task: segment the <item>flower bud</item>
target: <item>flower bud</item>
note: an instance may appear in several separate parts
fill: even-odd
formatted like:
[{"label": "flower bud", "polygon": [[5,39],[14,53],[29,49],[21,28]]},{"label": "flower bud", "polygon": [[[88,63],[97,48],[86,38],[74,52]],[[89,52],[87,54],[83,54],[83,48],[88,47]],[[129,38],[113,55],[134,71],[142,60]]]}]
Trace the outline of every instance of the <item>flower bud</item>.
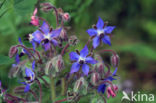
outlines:
[{"label": "flower bud", "polygon": [[56,72],[60,72],[64,67],[64,63],[63,59],[61,55],[57,55],[59,56],[55,56],[55,57],[51,59],[52,67],[53,68],[54,68]]},{"label": "flower bud", "polygon": [[119,56],[117,55],[112,55],[111,58],[111,63],[113,67],[118,67],[119,63]]},{"label": "flower bud", "polygon": [[14,55],[15,57],[15,55],[18,51],[17,47],[16,46],[12,46],[10,49],[9,53],[9,57],[12,58]]},{"label": "flower bud", "polygon": [[12,67],[9,72],[8,77],[11,78],[16,77],[19,72],[20,68],[20,65],[13,64]]},{"label": "flower bud", "polygon": [[99,62],[95,64],[94,69],[102,76],[104,76],[104,67],[105,69],[104,63],[101,56],[97,54],[94,55],[94,56],[97,61]]},{"label": "flower bud", "polygon": [[63,13],[62,17],[63,21],[69,21],[70,20],[70,16],[69,13]]},{"label": "flower bud", "polygon": [[[118,87],[116,85],[113,85],[113,89],[112,89],[112,87],[109,86],[109,87],[108,86],[106,92],[107,93],[107,98],[109,98],[110,96],[112,96],[112,98],[116,96],[116,91],[118,90]],[[113,90],[114,89],[114,90]]]},{"label": "flower bud", "polygon": [[69,44],[74,46],[78,44],[79,40],[78,39],[74,34],[72,37],[71,35],[68,41]]},{"label": "flower bud", "polygon": [[66,41],[68,39],[67,35],[67,31],[64,29],[63,28],[60,34],[60,37],[61,39]]},{"label": "flower bud", "polygon": [[84,95],[85,94],[87,93],[87,89],[88,85],[86,80],[82,77],[81,78],[77,80],[74,86],[74,92],[79,93],[77,92],[81,93],[81,91]]},{"label": "flower bud", "polygon": [[98,83],[100,78],[99,73],[95,72],[96,73],[92,73],[91,78],[91,82],[95,87]]}]

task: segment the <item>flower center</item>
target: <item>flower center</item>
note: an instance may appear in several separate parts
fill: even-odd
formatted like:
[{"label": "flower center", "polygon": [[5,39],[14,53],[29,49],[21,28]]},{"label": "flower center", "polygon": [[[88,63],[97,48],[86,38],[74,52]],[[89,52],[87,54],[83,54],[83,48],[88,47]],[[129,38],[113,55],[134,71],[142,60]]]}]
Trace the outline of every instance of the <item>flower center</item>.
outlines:
[{"label": "flower center", "polygon": [[44,35],[44,38],[50,40],[51,38],[50,34],[46,35]]},{"label": "flower center", "polygon": [[80,57],[79,60],[79,64],[84,64],[85,62],[85,58]]},{"label": "flower center", "polygon": [[31,42],[34,37],[33,38],[32,34],[29,34],[29,41]]},{"label": "flower center", "polygon": [[104,34],[104,30],[103,29],[101,30],[97,30],[97,34],[98,36],[102,34]]}]

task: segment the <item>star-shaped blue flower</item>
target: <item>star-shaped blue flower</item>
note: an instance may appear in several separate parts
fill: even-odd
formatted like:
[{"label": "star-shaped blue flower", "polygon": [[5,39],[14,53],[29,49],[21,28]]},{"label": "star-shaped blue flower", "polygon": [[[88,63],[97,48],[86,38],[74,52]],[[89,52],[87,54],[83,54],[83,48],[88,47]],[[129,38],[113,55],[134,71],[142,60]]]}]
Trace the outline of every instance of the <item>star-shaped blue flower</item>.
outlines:
[{"label": "star-shaped blue flower", "polygon": [[95,27],[95,28],[88,29],[87,31],[90,36],[95,36],[93,40],[93,47],[95,48],[100,44],[100,40],[101,41],[106,44],[111,45],[111,41],[109,36],[106,34],[109,34],[114,30],[115,26],[105,26],[105,25],[102,19],[99,17],[99,19]]},{"label": "star-shaped blue flower", "polygon": [[39,45],[42,41],[42,44],[44,48],[46,51],[50,49],[51,43],[55,46],[59,45],[58,44],[57,37],[60,35],[62,28],[57,29],[55,30],[51,30],[48,24],[44,21],[42,25],[39,30],[37,30],[29,36],[29,40],[31,40],[37,42]]},{"label": "star-shaped blue flower", "polygon": [[88,64],[95,64],[98,62],[91,57],[92,56],[88,56],[89,52],[89,51],[86,45],[80,52],[81,53],[77,52],[79,53],[73,52],[72,52],[68,55],[70,55],[70,59],[71,61],[75,61],[72,66],[71,69],[70,73],[72,74],[73,73],[79,71],[79,68],[82,67],[82,72],[86,75],[88,75],[89,69],[89,68]]}]

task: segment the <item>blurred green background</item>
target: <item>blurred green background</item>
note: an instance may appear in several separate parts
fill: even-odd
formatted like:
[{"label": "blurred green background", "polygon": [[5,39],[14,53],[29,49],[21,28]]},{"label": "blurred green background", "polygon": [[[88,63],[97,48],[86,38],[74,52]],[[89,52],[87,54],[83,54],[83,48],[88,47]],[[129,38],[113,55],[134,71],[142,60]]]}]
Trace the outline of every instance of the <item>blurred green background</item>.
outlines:
[{"label": "blurred green background", "polygon": [[[114,49],[119,54],[120,58],[120,64],[118,74],[120,77],[118,84],[121,88],[121,90],[137,91],[141,91],[141,93],[149,93],[156,94],[156,47],[156,16],[155,12],[156,8],[156,0],[40,0],[40,2],[50,2],[57,7],[61,7],[65,12],[69,12],[71,16],[71,21],[65,25],[72,27],[68,35],[77,35],[82,42],[86,42],[89,36],[86,32],[87,29],[91,28],[91,25],[96,23],[99,16],[105,21],[109,21],[109,25],[114,25],[117,27],[113,32],[112,43],[111,47],[104,45],[98,48],[99,49],[105,48]],[[37,2],[37,0],[6,0],[2,6],[2,2],[5,0],[0,0],[0,79],[3,83],[6,88],[13,88],[17,84],[16,80],[9,79],[7,75],[10,67],[13,60],[8,58],[8,52],[10,47],[18,43],[17,38],[20,37],[24,38],[25,35],[33,32],[36,28],[30,25],[29,26],[30,17]],[[44,13],[40,11],[39,14],[42,17],[46,19],[55,27],[55,18],[52,14],[52,12],[48,13]],[[117,98],[111,99],[107,102],[114,101],[120,101],[122,95],[119,91],[119,94]],[[102,55],[105,61],[108,62],[110,54],[104,54]]]}]

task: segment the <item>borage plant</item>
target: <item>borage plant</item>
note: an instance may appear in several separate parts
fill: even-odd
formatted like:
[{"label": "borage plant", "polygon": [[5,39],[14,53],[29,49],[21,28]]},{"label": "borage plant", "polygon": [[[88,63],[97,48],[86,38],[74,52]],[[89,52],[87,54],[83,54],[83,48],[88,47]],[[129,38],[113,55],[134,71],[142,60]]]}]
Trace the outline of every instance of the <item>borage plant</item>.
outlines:
[{"label": "borage plant", "polygon": [[[67,32],[67,27],[63,24],[70,19],[70,15],[62,10],[61,8],[56,8],[48,3],[41,3],[42,11],[47,12],[54,10],[56,17],[56,21],[57,23],[56,28],[52,28],[48,22],[44,19],[37,16],[38,9],[36,8],[33,13],[30,23],[38,28],[37,30],[27,36],[27,38],[32,45],[32,47],[26,47],[22,41],[19,37],[19,44],[11,47],[9,53],[9,58],[15,58],[15,64],[13,64],[9,74],[9,78],[18,78],[18,82],[21,86],[15,87],[14,92],[18,96],[14,96],[8,93],[7,90],[3,89],[1,82],[0,83],[0,89],[3,96],[4,100],[9,103],[30,102],[35,101],[41,103],[46,101],[47,103],[50,99],[53,103],[70,102],[76,103],[80,101],[84,98],[89,97],[91,102],[105,102],[106,103],[105,92],[108,99],[111,95],[111,97],[115,97],[118,90],[118,86],[113,84],[113,81],[117,79],[117,75],[116,74],[119,62],[119,58],[115,51],[107,49],[102,50],[97,52],[95,50],[98,46],[103,44],[111,46],[111,34],[115,27],[113,26],[107,26],[108,23],[104,23],[100,16],[95,26],[93,24],[93,28],[86,30],[90,37],[88,41],[80,51],[75,48],[75,52],[71,51],[70,47],[78,45],[79,41],[75,35],[68,37]],[[110,52],[112,54],[111,59],[111,66],[103,61],[100,53]],[[68,59],[63,56],[68,55]],[[111,73],[111,67],[114,70]],[[44,99],[48,97],[47,101]],[[96,101],[94,98],[98,98]]]}]

